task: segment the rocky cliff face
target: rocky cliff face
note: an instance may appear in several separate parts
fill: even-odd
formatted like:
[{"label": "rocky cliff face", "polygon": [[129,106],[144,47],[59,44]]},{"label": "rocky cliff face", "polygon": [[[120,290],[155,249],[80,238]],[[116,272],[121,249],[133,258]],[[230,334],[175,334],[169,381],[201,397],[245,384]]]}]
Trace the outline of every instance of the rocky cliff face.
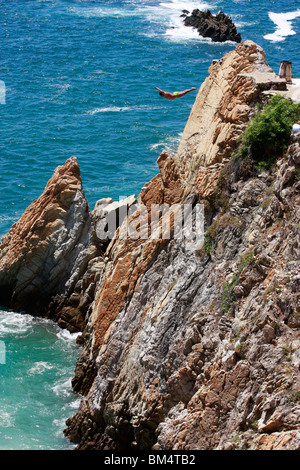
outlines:
[{"label": "rocky cliff face", "polygon": [[[3,302],[13,307],[37,312],[44,299],[51,299],[52,309],[44,308],[45,315],[54,317],[64,326],[82,329],[82,351],[77,364],[72,386],[83,395],[80,409],[67,423],[66,435],[82,449],[296,449],[300,449],[299,316],[299,192],[300,138],[294,138],[288,150],[272,171],[258,172],[246,165],[242,170],[230,157],[239,137],[244,131],[258,101],[264,102],[270,89],[285,89],[285,81],[278,80],[268,65],[263,50],[251,41],[247,41],[210,67],[209,76],[200,89],[176,155],[163,152],[158,159],[159,173],[144,188],[138,198],[139,204],[123,222],[119,220],[113,239],[109,242],[99,234],[99,219],[103,218],[102,201],[93,212],[88,209],[81,186],[77,161],[73,158],[57,170],[40,199],[32,205],[1,243],[0,283]],[[190,230],[186,231],[184,240],[176,236],[175,216],[185,205],[191,209],[190,218],[200,206],[204,208],[205,244],[190,239]],[[171,235],[157,235],[169,213],[162,214],[161,206],[175,208],[174,216],[169,218]],[[40,280],[50,280],[52,271],[63,260],[66,264],[46,290]],[[151,226],[150,207],[154,212],[156,224]],[[112,210],[111,201],[106,201],[106,212]],[[129,237],[131,226],[139,236]],[[222,178],[226,180],[226,192],[220,182]],[[133,200],[127,200],[127,207],[133,207]],[[53,200],[56,213],[51,219]]]}]

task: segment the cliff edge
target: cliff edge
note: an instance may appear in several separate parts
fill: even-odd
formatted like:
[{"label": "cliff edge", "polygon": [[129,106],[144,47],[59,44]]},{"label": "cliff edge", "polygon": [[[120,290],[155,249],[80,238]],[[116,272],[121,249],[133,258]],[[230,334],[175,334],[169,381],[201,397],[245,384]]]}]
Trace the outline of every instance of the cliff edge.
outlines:
[{"label": "cliff edge", "polygon": [[[291,137],[288,147],[272,168],[259,172],[247,159],[244,163],[231,158],[259,104],[267,103],[270,93],[286,91],[286,83],[269,68],[263,49],[251,41],[245,41],[210,67],[208,77],[201,86],[176,155],[164,152],[158,158],[159,173],[145,186],[135,202],[127,200],[128,217],[120,219],[120,206],[112,240],[104,239],[99,232],[99,207],[106,207],[106,216],[112,209],[111,201],[104,201],[91,212],[83,194],[77,160],[72,158],[54,174],[41,198],[30,207],[1,242],[0,273],[1,303],[16,308],[37,312],[42,305],[45,315],[67,327],[81,329],[82,351],[77,362],[73,383],[74,390],[84,395],[78,412],[67,421],[66,435],[81,449],[154,449],[199,450],[212,449],[300,449],[299,310],[300,136]],[[189,209],[186,226],[180,236],[176,236],[176,217],[185,207]],[[196,223],[198,209],[202,209],[199,227]],[[32,293],[41,299],[35,308]],[[43,286],[48,279],[53,279],[48,290]],[[52,304],[52,310],[45,306],[44,298]],[[168,219],[169,233],[162,232]],[[52,275],[56,266],[60,266],[57,276]]]}]

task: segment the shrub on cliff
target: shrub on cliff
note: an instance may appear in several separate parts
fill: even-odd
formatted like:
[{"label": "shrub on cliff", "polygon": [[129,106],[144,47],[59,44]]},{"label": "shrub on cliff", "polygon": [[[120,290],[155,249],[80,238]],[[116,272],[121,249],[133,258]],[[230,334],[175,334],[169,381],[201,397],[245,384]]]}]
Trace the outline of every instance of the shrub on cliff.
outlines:
[{"label": "shrub on cliff", "polygon": [[269,167],[279,156],[281,156],[284,150],[288,146],[293,124],[295,121],[300,119],[300,103],[296,104],[289,100],[279,95],[274,95],[261,112],[258,112],[254,117],[250,125],[243,136],[240,147],[238,151],[237,156],[245,158],[250,154],[255,163],[258,167],[265,168]]}]

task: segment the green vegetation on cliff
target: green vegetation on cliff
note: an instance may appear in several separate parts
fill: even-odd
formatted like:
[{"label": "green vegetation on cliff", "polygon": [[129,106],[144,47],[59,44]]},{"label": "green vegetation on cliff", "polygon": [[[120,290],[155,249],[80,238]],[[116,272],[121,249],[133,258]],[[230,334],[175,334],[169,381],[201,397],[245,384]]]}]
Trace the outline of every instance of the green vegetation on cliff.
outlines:
[{"label": "green vegetation on cliff", "polygon": [[254,162],[258,168],[268,168],[283,152],[287,147],[289,142],[293,123],[300,118],[300,103],[296,104],[289,100],[279,95],[274,95],[263,109],[255,115],[250,125],[243,136],[240,147],[236,156],[246,158],[250,154]]}]

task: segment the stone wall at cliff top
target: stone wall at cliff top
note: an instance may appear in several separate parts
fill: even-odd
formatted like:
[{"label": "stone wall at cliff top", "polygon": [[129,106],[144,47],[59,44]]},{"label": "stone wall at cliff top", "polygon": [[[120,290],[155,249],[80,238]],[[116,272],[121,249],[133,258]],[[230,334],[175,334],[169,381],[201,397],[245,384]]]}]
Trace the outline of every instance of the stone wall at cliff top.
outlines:
[{"label": "stone wall at cliff top", "polygon": [[[82,217],[73,253],[78,255],[69,259],[70,274],[76,272],[76,281],[66,297],[70,277],[61,277],[51,292],[51,300],[57,290],[63,303],[55,302],[55,314],[58,321],[73,307],[78,313],[82,304],[86,305],[82,328],[82,351],[77,363],[72,386],[83,395],[79,411],[67,421],[66,435],[82,449],[228,449],[235,448],[266,449],[300,449],[299,354],[299,211],[300,185],[299,181],[300,149],[299,137],[292,142],[286,154],[272,170],[261,173],[252,171],[242,178],[233,177],[236,170],[230,159],[232,151],[254,112],[256,102],[266,99],[265,90],[285,88],[285,82],[278,79],[267,63],[263,50],[251,41],[247,41],[210,66],[209,76],[201,86],[176,155],[163,152],[158,159],[159,174],[146,184],[138,198],[139,203],[149,209],[153,204],[182,205],[187,203],[196,210],[199,203],[204,204],[207,234],[204,245],[187,245],[177,238],[148,237],[132,238],[123,235],[127,225],[141,222],[141,208],[136,209],[117,229],[114,237],[107,245],[98,239],[94,225],[95,215],[86,208]],[[13,227],[1,244],[0,283],[3,292],[8,285],[6,300],[14,306],[19,295],[21,261],[31,264],[29,249],[33,240],[40,239],[43,269],[38,268],[38,278],[52,275],[47,270],[49,243],[60,226],[72,228],[57,195],[58,227],[37,233],[34,225],[23,235],[22,224]],[[214,200],[222,201],[218,182],[221,170],[226,170],[229,188],[225,208]],[[85,205],[81,185],[77,182],[69,199],[70,209],[79,188],[81,210]],[[61,179],[70,166],[77,164],[72,158],[61,169]],[[149,218],[145,215],[140,230],[148,231]],[[34,289],[35,277],[31,275],[28,289]],[[18,240],[19,250],[14,251],[13,239]],[[32,271],[37,257],[33,256]]]}]

